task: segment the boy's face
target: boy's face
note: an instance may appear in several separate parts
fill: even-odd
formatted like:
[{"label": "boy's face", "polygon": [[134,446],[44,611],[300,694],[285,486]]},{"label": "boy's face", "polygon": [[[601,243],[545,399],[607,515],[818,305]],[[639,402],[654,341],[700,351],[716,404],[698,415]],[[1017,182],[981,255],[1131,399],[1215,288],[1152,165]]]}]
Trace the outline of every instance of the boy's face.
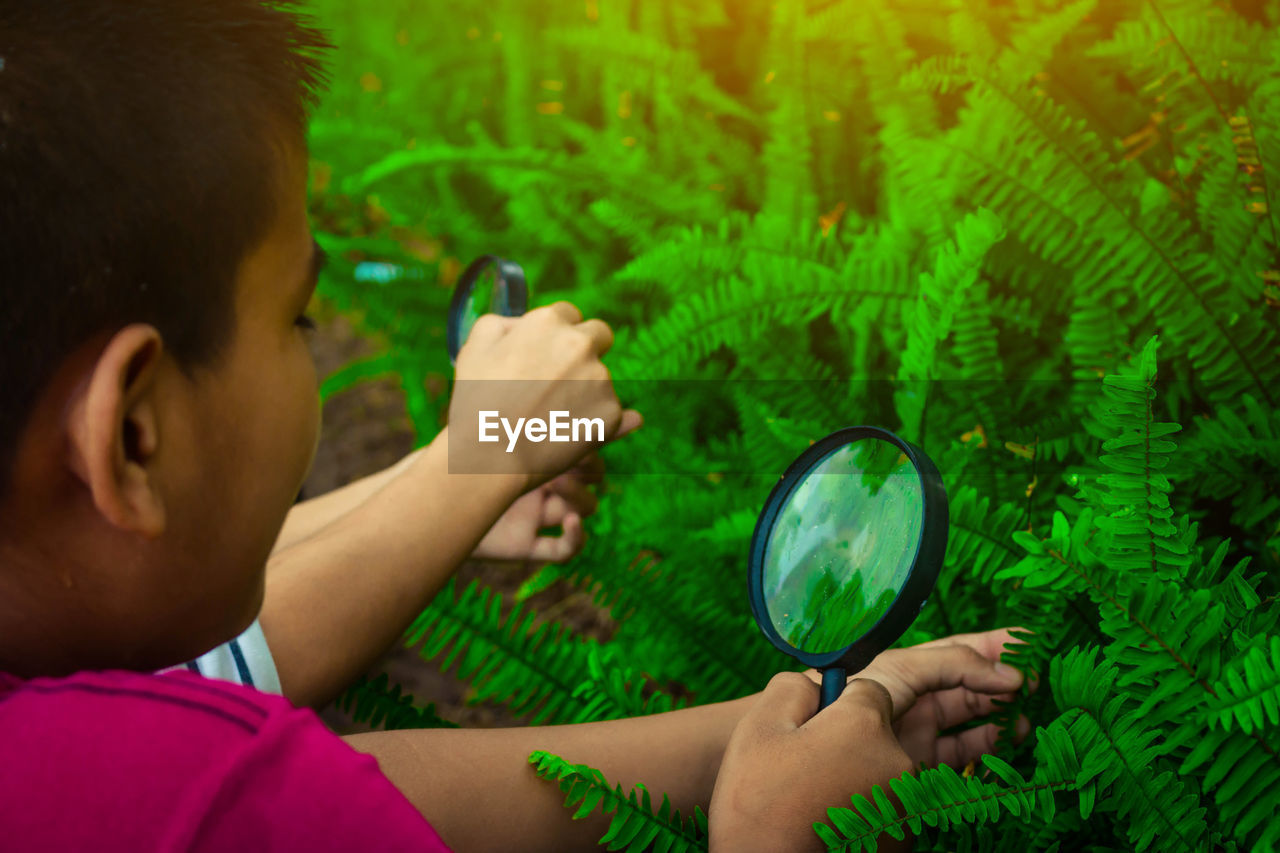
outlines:
[{"label": "boy's face", "polygon": [[[265,563],[314,457],[319,427],[319,404],[315,369],[300,319],[311,297],[318,268],[306,210],[306,156],[300,143],[286,154],[275,219],[262,243],[243,260],[234,288],[235,329],[215,363],[186,372],[166,353],[153,327],[134,325],[72,358],[36,418],[17,473],[17,493],[6,505],[7,529],[23,531],[28,568],[5,567],[5,590],[26,596],[0,605],[0,655],[12,669],[50,650],[49,639],[57,637],[56,657],[28,664],[33,672],[112,667],[154,669],[188,660],[238,634],[253,621],[263,602]],[[70,426],[58,426],[66,409]],[[73,460],[68,471],[66,445]]]},{"label": "boy's face", "polygon": [[255,618],[262,604],[266,561],[314,457],[319,427],[319,404],[315,370],[301,319],[314,289],[318,261],[306,211],[307,153],[300,140],[282,148],[275,221],[259,246],[242,261],[234,287],[234,331],[213,364],[185,370],[167,353],[155,327],[137,323],[84,345],[67,358],[37,404],[18,447],[11,485],[0,506],[0,668],[19,674],[54,674],[82,668],[124,667],[154,669],[188,660],[241,632]]},{"label": "boy's face", "polygon": [[189,624],[204,624],[210,630],[200,645],[211,645],[245,628],[261,608],[265,562],[308,471],[316,449],[320,421],[317,379],[302,317],[313,292],[320,262],[309,226],[306,207],[306,157],[300,145],[288,152],[284,191],[278,201],[278,218],[263,244],[246,258],[237,281],[235,333],[214,370],[196,372],[194,379],[176,390],[186,396],[185,416],[171,424],[176,447],[188,450],[191,464],[175,466],[176,493],[184,497],[186,506],[175,506],[174,544],[185,553],[201,556],[189,577],[172,588],[155,590],[163,598],[182,598],[189,612]]}]

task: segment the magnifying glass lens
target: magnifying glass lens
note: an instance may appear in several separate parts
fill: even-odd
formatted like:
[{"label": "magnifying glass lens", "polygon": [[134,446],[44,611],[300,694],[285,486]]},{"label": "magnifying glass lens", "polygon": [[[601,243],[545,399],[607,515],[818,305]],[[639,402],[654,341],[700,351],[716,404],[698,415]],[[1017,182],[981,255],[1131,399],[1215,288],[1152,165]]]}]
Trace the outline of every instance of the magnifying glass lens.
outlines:
[{"label": "magnifying glass lens", "polygon": [[483,267],[476,275],[459,317],[459,330],[461,342],[467,340],[476,321],[481,316],[487,313],[507,314],[507,310],[500,310],[508,301],[505,295],[505,288],[501,287],[497,263],[493,262]]},{"label": "magnifying glass lens", "polygon": [[862,438],[844,445],[824,456],[800,478],[778,513],[764,553],[763,588],[766,610],[776,632],[794,648],[805,653],[827,653],[848,647],[870,631],[893,604],[906,585],[919,549],[924,518],[924,489],[918,469],[897,444],[877,438]]},{"label": "magnifying glass lens", "polygon": [[489,313],[505,316],[520,316],[526,311],[528,291],[523,269],[516,263],[491,255],[485,255],[473,262],[460,276],[450,305],[447,332],[447,343],[450,360],[456,363],[458,353],[468,338],[478,318]]}]

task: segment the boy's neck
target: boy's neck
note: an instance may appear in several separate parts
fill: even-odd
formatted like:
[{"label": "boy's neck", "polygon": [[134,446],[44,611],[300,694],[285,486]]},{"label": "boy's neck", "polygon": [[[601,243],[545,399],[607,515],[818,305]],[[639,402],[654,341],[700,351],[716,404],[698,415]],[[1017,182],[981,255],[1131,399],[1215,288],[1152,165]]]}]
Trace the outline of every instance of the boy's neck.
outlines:
[{"label": "boy's neck", "polygon": [[[168,614],[164,621],[129,618],[130,603],[119,594],[118,581],[130,573],[125,570],[116,575],[101,571],[103,565],[140,566],[146,555],[120,553],[120,544],[87,535],[87,531],[29,530],[18,545],[7,525],[0,527],[0,671],[24,678],[64,676],[82,670],[128,669],[148,672],[183,662],[217,644],[211,641],[186,649],[175,649],[169,635],[175,625],[190,624],[193,629],[199,628],[199,614]],[[52,542],[64,542],[61,548],[50,547]],[[85,560],[86,551],[98,556]]]},{"label": "boy's neck", "polygon": [[86,630],[95,623],[94,614],[85,605],[72,568],[54,559],[42,560],[28,550],[21,550],[6,542],[0,549],[0,671],[23,678],[66,675],[85,668],[132,668],[129,655],[122,649],[96,644]]}]

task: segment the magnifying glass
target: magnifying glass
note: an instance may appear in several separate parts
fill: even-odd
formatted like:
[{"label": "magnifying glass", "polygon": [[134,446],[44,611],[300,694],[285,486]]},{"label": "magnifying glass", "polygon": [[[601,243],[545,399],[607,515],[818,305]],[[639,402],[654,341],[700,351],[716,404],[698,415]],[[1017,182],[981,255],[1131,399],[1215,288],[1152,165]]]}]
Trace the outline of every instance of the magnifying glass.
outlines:
[{"label": "magnifying glass", "polygon": [[839,430],[810,446],[789,467],[773,489],[759,517],[751,541],[748,582],[752,612],[763,633],[777,648],[823,673],[819,711],[837,699],[845,685],[847,672],[857,672],[900,637],[916,618],[933,589],[945,554],[949,520],[946,492],[936,466],[922,450],[881,427],[859,426]]},{"label": "magnifying glass", "polygon": [[455,364],[458,353],[467,339],[476,320],[484,314],[491,313],[506,316],[520,316],[527,310],[528,290],[523,269],[517,263],[492,255],[484,255],[471,263],[462,273],[457,283],[450,303],[446,333],[450,361]]}]

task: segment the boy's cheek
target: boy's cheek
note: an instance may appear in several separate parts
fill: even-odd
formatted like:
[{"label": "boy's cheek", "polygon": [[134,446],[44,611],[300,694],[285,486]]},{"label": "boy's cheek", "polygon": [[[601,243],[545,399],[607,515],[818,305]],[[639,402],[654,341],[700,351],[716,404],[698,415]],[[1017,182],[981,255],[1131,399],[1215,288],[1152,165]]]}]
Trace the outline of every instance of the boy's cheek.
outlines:
[{"label": "boy's cheek", "polygon": [[308,410],[308,426],[310,434],[310,441],[301,441],[301,446],[308,448],[301,478],[304,482],[309,476],[319,450],[322,422],[322,406],[319,394],[315,393],[310,398]]}]

